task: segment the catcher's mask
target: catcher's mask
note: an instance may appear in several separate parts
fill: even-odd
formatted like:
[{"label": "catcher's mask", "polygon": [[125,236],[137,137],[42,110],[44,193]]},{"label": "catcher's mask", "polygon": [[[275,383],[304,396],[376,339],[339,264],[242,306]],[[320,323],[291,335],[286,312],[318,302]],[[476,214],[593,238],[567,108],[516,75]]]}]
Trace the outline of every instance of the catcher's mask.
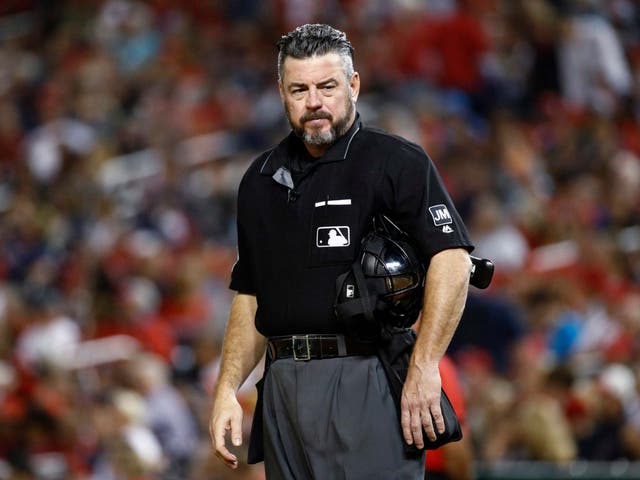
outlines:
[{"label": "catcher's mask", "polygon": [[[410,237],[388,218],[384,215],[379,215],[374,218],[372,231],[362,239],[357,258],[348,271],[338,277],[336,281],[336,297],[334,307],[337,318],[344,324],[349,334],[363,340],[373,340],[386,337],[396,331],[410,327],[415,323],[422,308],[424,294],[425,276],[428,265],[424,265],[412,244]],[[494,266],[491,260],[470,256],[472,263],[470,284],[481,289],[487,288],[492,280]]]},{"label": "catcher's mask", "polygon": [[338,277],[336,283],[336,292],[335,311],[337,316],[345,325],[349,333],[360,338],[373,340],[389,329],[407,328],[414,324],[422,307],[424,291],[425,268],[411,244],[408,236],[386,216],[380,215],[374,219],[372,231],[363,238],[357,258],[350,270]]}]

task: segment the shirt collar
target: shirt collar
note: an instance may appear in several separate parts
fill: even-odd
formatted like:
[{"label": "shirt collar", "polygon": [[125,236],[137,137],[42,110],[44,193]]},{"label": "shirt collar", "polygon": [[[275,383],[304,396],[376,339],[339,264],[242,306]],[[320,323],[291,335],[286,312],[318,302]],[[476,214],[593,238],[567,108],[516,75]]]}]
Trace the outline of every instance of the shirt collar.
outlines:
[{"label": "shirt collar", "polygon": [[[295,152],[305,148],[301,140],[291,131],[290,134],[277,146],[271,151],[263,163],[260,169],[260,174],[272,176],[281,168],[286,168],[287,158],[291,155],[297,154]],[[343,160],[347,157],[351,143],[358,131],[362,128],[362,124],[359,114],[356,114],[355,120],[349,130],[343,135],[320,157],[316,159],[316,163],[326,163]]]}]

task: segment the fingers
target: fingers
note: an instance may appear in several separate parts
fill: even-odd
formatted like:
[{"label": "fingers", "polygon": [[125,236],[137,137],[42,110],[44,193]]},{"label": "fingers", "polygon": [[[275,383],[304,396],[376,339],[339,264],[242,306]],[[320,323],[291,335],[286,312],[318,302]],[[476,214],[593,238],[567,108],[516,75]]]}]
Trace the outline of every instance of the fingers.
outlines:
[{"label": "fingers", "polygon": [[231,439],[234,446],[240,446],[242,443],[242,417],[236,416],[232,416],[230,421]]},{"label": "fingers", "polygon": [[[227,448],[224,442],[224,434],[216,441],[215,453],[217,457],[221,459],[228,467],[235,469],[238,465],[238,460],[236,456],[231,452]],[[221,440],[221,443],[218,443],[218,440]]]},{"label": "fingers", "polygon": [[238,464],[238,459],[233,453],[229,451],[226,445],[225,438],[227,432],[230,428],[230,421],[213,418],[210,424],[210,433],[216,456],[222,460],[229,468],[237,468]]},{"label": "fingers", "polygon": [[408,406],[405,406],[404,397],[402,401],[401,412],[401,424],[403,435],[405,442],[409,445],[413,445],[413,436],[411,428],[411,414]]},{"label": "fingers", "polygon": [[[438,434],[443,434],[445,431],[445,424],[444,417],[442,413],[439,400],[437,403],[432,406],[430,410],[431,412],[431,416],[435,425]],[[433,438],[429,437],[433,440],[437,439],[435,432]]]},{"label": "fingers", "polygon": [[409,445],[415,444],[416,447],[420,449],[424,448],[425,440],[423,433],[423,429],[429,440],[434,442],[437,438],[437,433],[442,434],[445,429],[445,425],[439,402],[420,401],[418,396],[403,395],[401,403],[401,423],[402,431],[405,442]]},{"label": "fingers", "polygon": [[209,427],[209,430],[216,456],[222,460],[228,467],[235,469],[238,465],[238,457],[227,448],[226,439],[228,433],[233,446],[240,446],[242,443],[242,417],[241,413],[217,412],[213,412]]},{"label": "fingers", "polygon": [[423,419],[430,418],[428,412],[419,409],[416,411],[412,412],[411,416],[410,425],[411,432],[413,437],[413,441],[416,447],[420,449],[424,448],[424,440],[422,432],[423,426]]},{"label": "fingers", "polygon": [[424,441],[422,433],[423,425],[422,418],[429,419],[430,424],[430,416],[427,410],[422,410],[418,402],[405,401],[406,397],[403,397],[403,401],[401,407],[401,423],[404,440],[409,445],[415,444],[416,447],[420,449],[424,447]]}]

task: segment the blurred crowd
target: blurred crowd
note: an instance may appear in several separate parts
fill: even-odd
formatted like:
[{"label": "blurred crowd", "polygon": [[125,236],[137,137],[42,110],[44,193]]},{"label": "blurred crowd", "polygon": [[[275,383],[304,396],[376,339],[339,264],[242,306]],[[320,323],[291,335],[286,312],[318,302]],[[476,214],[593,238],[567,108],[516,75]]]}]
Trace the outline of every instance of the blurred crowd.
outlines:
[{"label": "blurred crowd", "polygon": [[[355,63],[364,84],[358,107],[364,121],[404,136],[421,145],[432,156],[470,230],[478,255],[492,259],[497,267],[493,285],[487,291],[471,290],[466,310],[449,352],[458,370],[467,402],[468,441],[478,462],[640,459],[640,3],[632,0],[239,0],[235,1],[106,0],[4,0],[0,12],[0,479],[261,479],[262,469],[245,465],[231,475],[213,455],[207,430],[210,401],[231,294],[227,287],[235,252],[235,195],[239,180],[252,157],[276,143],[288,130],[276,86],[275,40],[300,23],[327,22],[347,32],[355,48]],[[255,394],[249,380],[242,391],[248,431]]]}]

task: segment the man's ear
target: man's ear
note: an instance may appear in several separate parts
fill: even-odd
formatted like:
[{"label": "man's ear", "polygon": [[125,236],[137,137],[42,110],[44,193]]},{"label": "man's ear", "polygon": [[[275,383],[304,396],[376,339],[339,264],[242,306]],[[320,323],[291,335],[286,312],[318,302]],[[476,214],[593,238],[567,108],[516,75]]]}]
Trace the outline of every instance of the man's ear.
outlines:
[{"label": "man's ear", "polygon": [[284,88],[281,80],[278,80],[278,88],[281,100],[283,101],[285,100],[284,93]]},{"label": "man's ear", "polygon": [[351,78],[349,83],[352,100],[355,102],[358,98],[360,87],[360,80],[359,73],[355,71]]}]

